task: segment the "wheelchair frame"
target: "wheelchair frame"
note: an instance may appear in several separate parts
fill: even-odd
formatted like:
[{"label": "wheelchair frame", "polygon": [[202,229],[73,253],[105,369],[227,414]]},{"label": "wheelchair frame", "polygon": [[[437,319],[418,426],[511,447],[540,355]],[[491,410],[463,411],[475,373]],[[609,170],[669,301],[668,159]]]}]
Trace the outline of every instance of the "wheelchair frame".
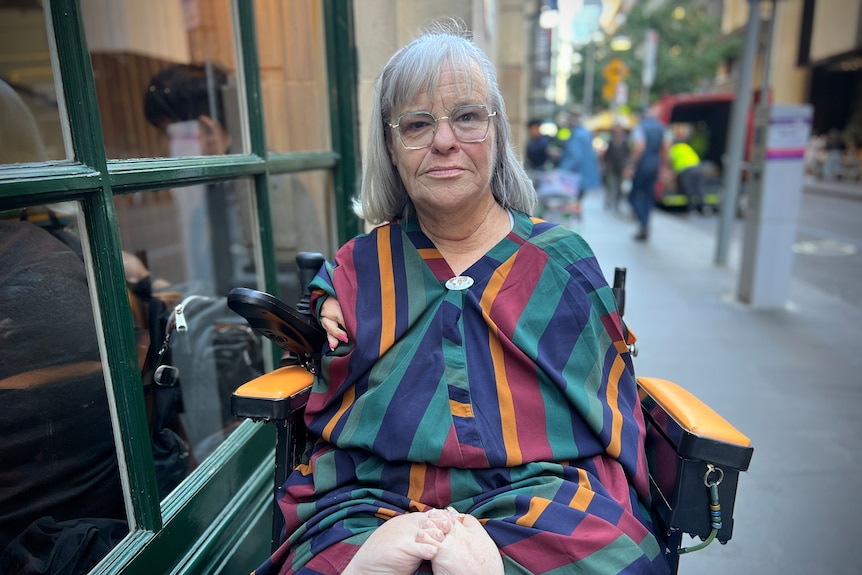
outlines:
[{"label": "wheelchair frame", "polygon": [[[647,427],[646,448],[651,490],[651,513],[658,533],[665,541],[664,553],[673,573],[677,573],[680,555],[704,547],[715,539],[723,544],[731,539],[733,526],[733,513],[739,473],[747,470],[753,453],[750,439],[687,390],[668,380],[650,377],[637,377],[638,391]],[[307,286],[323,262],[323,255],[303,252],[297,255],[303,289],[298,311],[268,294],[245,288],[233,289],[228,297],[228,306],[246,319],[250,327],[289,353],[290,363],[240,386],[233,394],[231,402],[233,415],[276,425],[276,450],[273,493],[272,550],[280,544],[283,522],[276,495],[292,469],[299,464],[306,448],[307,432],[303,421],[304,411],[314,377],[314,369],[326,339],[325,332],[309,314]],[[625,268],[616,268],[613,289],[621,319],[625,309]],[[702,539],[703,543],[687,548],[682,547],[683,533]],[[623,322],[624,334],[633,356],[635,339]]]}]

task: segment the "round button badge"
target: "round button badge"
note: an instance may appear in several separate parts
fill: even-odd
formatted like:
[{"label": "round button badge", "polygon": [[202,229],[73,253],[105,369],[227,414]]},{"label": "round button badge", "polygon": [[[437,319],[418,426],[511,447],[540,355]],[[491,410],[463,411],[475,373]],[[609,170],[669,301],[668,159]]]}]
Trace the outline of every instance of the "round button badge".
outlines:
[{"label": "round button badge", "polygon": [[444,283],[447,289],[455,291],[459,291],[467,289],[473,285],[474,281],[471,277],[467,276],[456,276],[451,278]]}]

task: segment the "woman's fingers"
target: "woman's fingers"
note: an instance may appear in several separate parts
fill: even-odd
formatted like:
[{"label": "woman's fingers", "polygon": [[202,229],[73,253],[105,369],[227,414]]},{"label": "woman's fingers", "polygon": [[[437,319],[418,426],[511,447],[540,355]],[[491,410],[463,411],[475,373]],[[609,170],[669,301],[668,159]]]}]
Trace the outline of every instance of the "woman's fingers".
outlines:
[{"label": "woman's fingers", "polygon": [[347,333],[343,325],[344,321],[341,306],[337,299],[333,297],[329,297],[324,300],[320,310],[320,322],[327,334],[327,339],[331,349],[335,349],[340,342],[347,343],[348,341]]},{"label": "woman's fingers", "polygon": [[335,349],[340,342],[346,343],[348,340],[346,332],[338,323],[331,319],[327,318],[321,318],[321,324],[327,335],[327,340],[331,349]]}]

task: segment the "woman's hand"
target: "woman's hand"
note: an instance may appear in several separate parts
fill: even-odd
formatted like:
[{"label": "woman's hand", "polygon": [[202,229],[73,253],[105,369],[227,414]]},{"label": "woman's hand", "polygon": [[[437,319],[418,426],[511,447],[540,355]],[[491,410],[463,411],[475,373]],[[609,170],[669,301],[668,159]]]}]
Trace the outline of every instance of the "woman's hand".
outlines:
[{"label": "woman's hand", "polygon": [[342,309],[338,300],[331,296],[326,298],[321,306],[319,317],[321,325],[327,333],[327,338],[330,348],[334,350],[337,346],[339,342],[347,343],[348,339],[344,324]]}]

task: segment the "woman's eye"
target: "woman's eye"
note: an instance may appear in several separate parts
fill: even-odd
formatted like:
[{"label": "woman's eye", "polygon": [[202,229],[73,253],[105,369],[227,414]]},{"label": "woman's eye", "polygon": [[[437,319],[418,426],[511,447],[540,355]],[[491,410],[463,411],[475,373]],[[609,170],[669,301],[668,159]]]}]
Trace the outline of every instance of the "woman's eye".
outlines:
[{"label": "woman's eye", "polygon": [[420,132],[427,129],[430,129],[433,124],[430,118],[423,115],[415,115],[402,118],[399,124],[402,133],[413,133]]}]

